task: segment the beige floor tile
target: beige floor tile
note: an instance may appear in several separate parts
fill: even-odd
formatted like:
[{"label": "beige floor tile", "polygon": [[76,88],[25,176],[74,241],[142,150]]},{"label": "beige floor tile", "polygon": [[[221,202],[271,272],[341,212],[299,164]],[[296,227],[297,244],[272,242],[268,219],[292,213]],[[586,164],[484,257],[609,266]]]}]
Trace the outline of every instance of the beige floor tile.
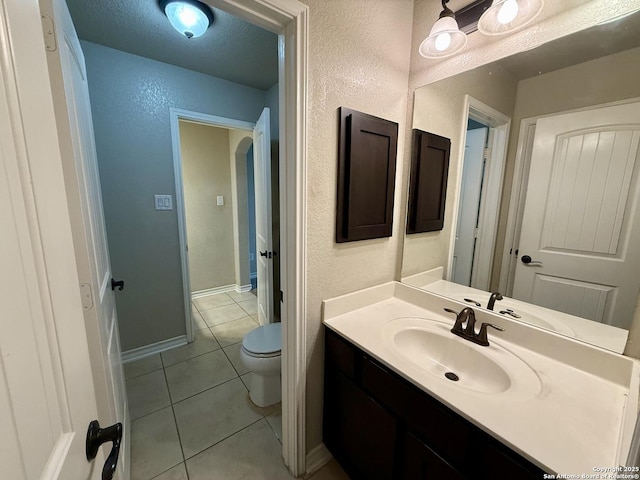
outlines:
[{"label": "beige floor tile", "polygon": [[127,379],[131,378],[158,370],[163,367],[162,363],[160,359],[160,354],[156,354],[134,361],[123,364],[124,372],[125,376]]},{"label": "beige floor tile", "polygon": [[171,398],[174,403],[201,392],[207,389],[220,384],[237,376],[237,375],[231,364],[222,350],[217,350],[179,363],[165,368]]},{"label": "beige floor tile", "polygon": [[134,420],[148,414],[170,405],[171,403],[163,369],[132,378],[126,381],[127,394],[131,419]]},{"label": "beige floor tile", "polygon": [[186,345],[162,352],[162,361],[165,367],[178,363],[205,353],[211,352],[219,349],[220,347],[214,336],[208,327],[194,332],[194,342]]},{"label": "beige floor tile", "polygon": [[223,348],[236,343],[241,342],[245,334],[259,326],[257,322],[250,317],[244,317],[244,318],[227,323],[211,327],[211,330],[220,344]]},{"label": "beige floor tile", "polygon": [[271,412],[266,415],[265,417],[279,441],[282,442],[282,415],[281,402],[271,407]]},{"label": "beige floor tile", "polygon": [[256,300],[256,296],[253,293],[249,292],[237,293],[239,292],[228,292],[227,294],[236,302],[241,302],[251,300]]},{"label": "beige floor tile", "polygon": [[235,379],[196,395],[174,405],[176,419],[185,458],[191,457],[262,418],[262,415],[249,399],[247,390],[239,378]]},{"label": "beige floor tile", "polygon": [[206,323],[211,327],[237,320],[246,316],[248,314],[237,303],[232,303],[234,304],[217,307],[203,312],[202,316]]},{"label": "beige floor tile", "polygon": [[180,463],[180,464],[161,474],[152,480],[188,480],[186,471],[186,467],[184,463]]},{"label": "beige floor tile", "polygon": [[183,462],[183,458],[173,413],[170,406],[157,412],[153,413],[131,423],[131,480],[148,480]]},{"label": "beige floor tile", "polygon": [[193,320],[194,330],[199,330],[203,329],[208,328],[208,326],[201,314],[201,313],[196,310],[194,311],[193,312]]},{"label": "beige floor tile", "polygon": [[243,363],[240,356],[240,351],[242,344],[240,341],[239,343],[233,344],[224,348],[225,353],[231,362],[237,373],[241,376],[245,374],[251,372]]},{"label": "beige floor tile", "polygon": [[333,459],[309,477],[304,477],[305,479],[316,480],[350,480],[350,477],[347,475],[336,461],[337,460]]},{"label": "beige floor tile", "polygon": [[252,300],[239,302],[238,305],[240,305],[244,311],[246,311],[248,315],[252,316],[253,315],[257,315],[258,313],[257,298]]},{"label": "beige floor tile", "polygon": [[232,479],[255,480],[289,480],[293,478],[289,473],[281,458],[281,445],[276,439],[266,421],[263,419],[197,455],[186,462],[190,480]]},{"label": "beige floor tile", "polygon": [[221,293],[219,294],[209,295],[205,297],[195,298],[193,301],[201,313],[212,308],[236,303],[231,297],[225,293]]},{"label": "beige floor tile", "polygon": [[252,373],[250,372],[245,374],[240,377],[242,381],[245,385],[247,389],[248,391],[250,387],[250,385]]}]

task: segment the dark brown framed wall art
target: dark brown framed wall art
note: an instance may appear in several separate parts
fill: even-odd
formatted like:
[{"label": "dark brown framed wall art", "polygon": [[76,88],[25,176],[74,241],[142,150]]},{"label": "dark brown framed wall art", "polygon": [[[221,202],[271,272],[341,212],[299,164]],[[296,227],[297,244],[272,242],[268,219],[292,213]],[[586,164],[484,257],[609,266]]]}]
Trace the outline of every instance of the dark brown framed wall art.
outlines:
[{"label": "dark brown framed wall art", "polygon": [[336,242],[340,243],[392,236],[392,227],[398,131],[398,124],[393,122],[342,107],[339,109],[340,125],[336,230]]},{"label": "dark brown framed wall art", "polygon": [[412,158],[410,176],[408,215],[406,232],[409,234],[442,230],[444,222],[445,203],[449,162],[451,143],[450,139],[419,130],[413,129]]}]

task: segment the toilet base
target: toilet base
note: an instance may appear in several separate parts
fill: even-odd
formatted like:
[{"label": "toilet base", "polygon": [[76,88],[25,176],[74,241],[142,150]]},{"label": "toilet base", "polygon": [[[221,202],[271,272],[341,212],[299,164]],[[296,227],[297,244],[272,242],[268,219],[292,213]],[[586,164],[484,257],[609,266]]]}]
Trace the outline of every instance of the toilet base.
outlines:
[{"label": "toilet base", "polygon": [[260,407],[266,407],[277,403],[281,401],[281,381],[280,372],[274,375],[269,375],[253,372],[252,371],[249,392],[249,397],[254,404]]}]

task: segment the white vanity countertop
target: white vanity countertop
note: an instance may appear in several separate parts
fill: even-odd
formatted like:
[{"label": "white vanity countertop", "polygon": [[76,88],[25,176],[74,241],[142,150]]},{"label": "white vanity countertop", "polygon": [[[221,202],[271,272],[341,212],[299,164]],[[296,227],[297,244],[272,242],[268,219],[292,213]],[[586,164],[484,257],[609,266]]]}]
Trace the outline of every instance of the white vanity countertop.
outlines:
[{"label": "white vanity countertop", "polygon": [[[510,395],[510,391],[493,394],[470,390],[426,371],[399,354],[382,333],[386,325],[399,318],[423,318],[446,323],[450,329],[454,322],[453,315],[442,312],[444,307],[460,310],[460,303],[396,282],[386,284],[322,302],[324,324],[485,431],[550,473],[573,474],[594,474],[594,468],[614,467],[626,464],[637,413],[640,364],[635,360],[485,311],[476,309],[477,324],[488,322],[504,327],[505,332],[489,331],[489,340],[495,342],[494,348],[507,350],[530,366],[538,376],[542,387],[536,393],[521,398]],[[459,338],[479,350],[492,347],[481,347]]]},{"label": "white vanity countertop", "polygon": [[[547,319],[551,322],[561,326],[557,332],[615,352],[622,353],[627,343],[628,331],[624,329],[575,316],[532,304],[505,296],[503,301],[496,301],[494,311],[498,312],[505,308],[511,308],[523,317],[519,320],[526,322],[528,316],[533,316],[532,323],[537,326],[534,318],[539,317]],[[448,281],[441,278],[444,270],[440,267],[435,269],[401,279],[403,283],[450,298],[463,303],[465,298],[470,298],[480,303],[485,308],[491,293],[486,291]],[[465,304],[474,307],[469,302]]]}]

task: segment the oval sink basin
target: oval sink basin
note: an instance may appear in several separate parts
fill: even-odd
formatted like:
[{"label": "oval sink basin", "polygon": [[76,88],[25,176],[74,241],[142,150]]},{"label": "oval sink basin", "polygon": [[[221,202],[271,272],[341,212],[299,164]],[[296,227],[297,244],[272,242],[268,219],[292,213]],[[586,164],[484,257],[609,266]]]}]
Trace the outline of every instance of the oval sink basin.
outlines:
[{"label": "oval sink basin", "polygon": [[399,331],[394,338],[394,342],[401,355],[434,373],[445,378],[446,373],[454,374],[461,386],[481,392],[492,393],[504,392],[512,385],[508,373],[496,363],[485,355],[467,345],[452,338],[447,338],[437,333],[422,329],[412,328]]},{"label": "oval sink basin", "polygon": [[454,335],[450,331],[452,325],[423,318],[408,317],[393,320],[383,328],[382,333],[385,343],[403,358],[421,371],[437,378],[446,385],[456,388],[462,388],[484,394],[506,394],[527,397],[533,396],[541,391],[541,382],[534,370],[520,358],[489,337],[490,347],[480,346]]}]

